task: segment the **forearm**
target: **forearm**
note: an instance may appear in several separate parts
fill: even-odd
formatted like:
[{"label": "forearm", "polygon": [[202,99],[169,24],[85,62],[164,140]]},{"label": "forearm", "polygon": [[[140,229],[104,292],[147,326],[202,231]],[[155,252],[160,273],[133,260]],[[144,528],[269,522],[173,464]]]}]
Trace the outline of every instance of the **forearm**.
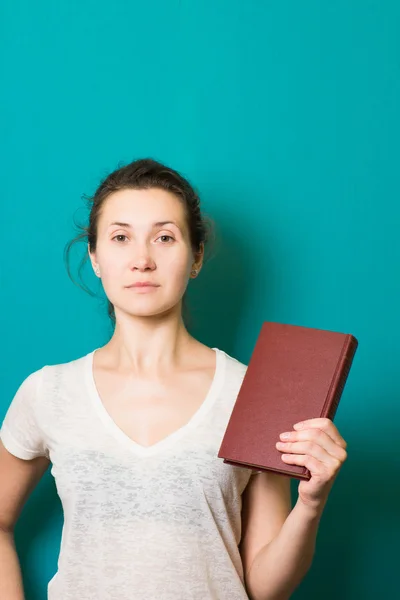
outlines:
[{"label": "forearm", "polygon": [[24,600],[24,594],[21,570],[15,546],[13,533],[0,529],[0,600]]},{"label": "forearm", "polygon": [[322,510],[309,509],[298,501],[288,516],[279,533],[273,540],[261,549],[255,558],[246,577],[246,583],[247,591],[251,600],[288,600],[311,566],[315,550],[316,540],[319,522],[322,514]]}]

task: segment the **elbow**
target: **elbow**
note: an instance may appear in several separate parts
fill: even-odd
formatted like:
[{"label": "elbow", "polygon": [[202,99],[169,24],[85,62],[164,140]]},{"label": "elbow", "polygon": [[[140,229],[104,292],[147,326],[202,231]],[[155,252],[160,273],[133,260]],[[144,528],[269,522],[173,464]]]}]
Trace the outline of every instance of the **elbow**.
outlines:
[{"label": "elbow", "polygon": [[250,570],[245,580],[245,587],[249,600],[290,600],[292,596],[303,580],[311,568],[312,561],[308,561],[302,563],[302,568],[284,580],[282,577],[274,581],[272,577],[269,582],[264,576],[262,581],[255,577],[255,573],[250,574]]},{"label": "elbow", "polygon": [[0,523],[0,534],[10,535],[14,535],[14,525],[12,524],[5,524],[1,522]]}]

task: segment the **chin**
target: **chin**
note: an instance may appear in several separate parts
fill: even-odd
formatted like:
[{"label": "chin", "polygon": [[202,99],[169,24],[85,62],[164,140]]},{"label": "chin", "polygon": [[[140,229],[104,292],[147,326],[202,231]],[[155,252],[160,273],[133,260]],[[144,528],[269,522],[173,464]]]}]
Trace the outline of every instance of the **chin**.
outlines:
[{"label": "chin", "polygon": [[144,317],[148,316],[148,317],[160,315],[160,316],[167,313],[173,312],[176,310],[181,310],[180,305],[180,300],[178,299],[177,301],[161,303],[150,302],[136,303],[136,306],[116,307],[114,304],[115,309],[126,314],[130,316]]}]

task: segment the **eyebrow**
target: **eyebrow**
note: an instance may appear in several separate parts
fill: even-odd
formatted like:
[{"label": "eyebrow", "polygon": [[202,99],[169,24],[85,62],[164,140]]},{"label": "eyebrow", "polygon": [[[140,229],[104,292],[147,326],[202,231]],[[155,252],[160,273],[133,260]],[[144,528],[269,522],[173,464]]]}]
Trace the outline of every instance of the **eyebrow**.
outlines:
[{"label": "eyebrow", "polygon": [[[168,224],[172,224],[179,228],[179,224],[174,221],[169,220],[167,221],[159,221],[152,224],[152,228],[160,227]],[[109,227],[113,226],[117,226],[127,228],[129,229],[132,228],[131,224],[122,222],[112,222],[109,226]]]}]

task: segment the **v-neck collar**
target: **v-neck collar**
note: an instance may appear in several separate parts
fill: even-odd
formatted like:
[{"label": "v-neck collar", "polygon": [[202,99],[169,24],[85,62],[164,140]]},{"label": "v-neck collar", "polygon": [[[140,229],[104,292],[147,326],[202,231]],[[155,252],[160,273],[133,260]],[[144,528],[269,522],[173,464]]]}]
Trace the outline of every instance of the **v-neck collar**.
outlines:
[{"label": "v-neck collar", "polygon": [[84,365],[84,376],[90,399],[100,419],[111,434],[131,451],[136,454],[142,456],[150,456],[155,454],[170,447],[198,424],[204,418],[216,399],[222,387],[225,372],[226,360],[226,356],[224,352],[217,348],[212,348],[216,354],[216,365],[214,375],[210,386],[204,400],[189,420],[188,422],[157,442],[149,446],[144,446],[136,442],[127,435],[115,422],[104,406],[97,389],[94,378],[93,366],[96,349],[86,355]]}]

